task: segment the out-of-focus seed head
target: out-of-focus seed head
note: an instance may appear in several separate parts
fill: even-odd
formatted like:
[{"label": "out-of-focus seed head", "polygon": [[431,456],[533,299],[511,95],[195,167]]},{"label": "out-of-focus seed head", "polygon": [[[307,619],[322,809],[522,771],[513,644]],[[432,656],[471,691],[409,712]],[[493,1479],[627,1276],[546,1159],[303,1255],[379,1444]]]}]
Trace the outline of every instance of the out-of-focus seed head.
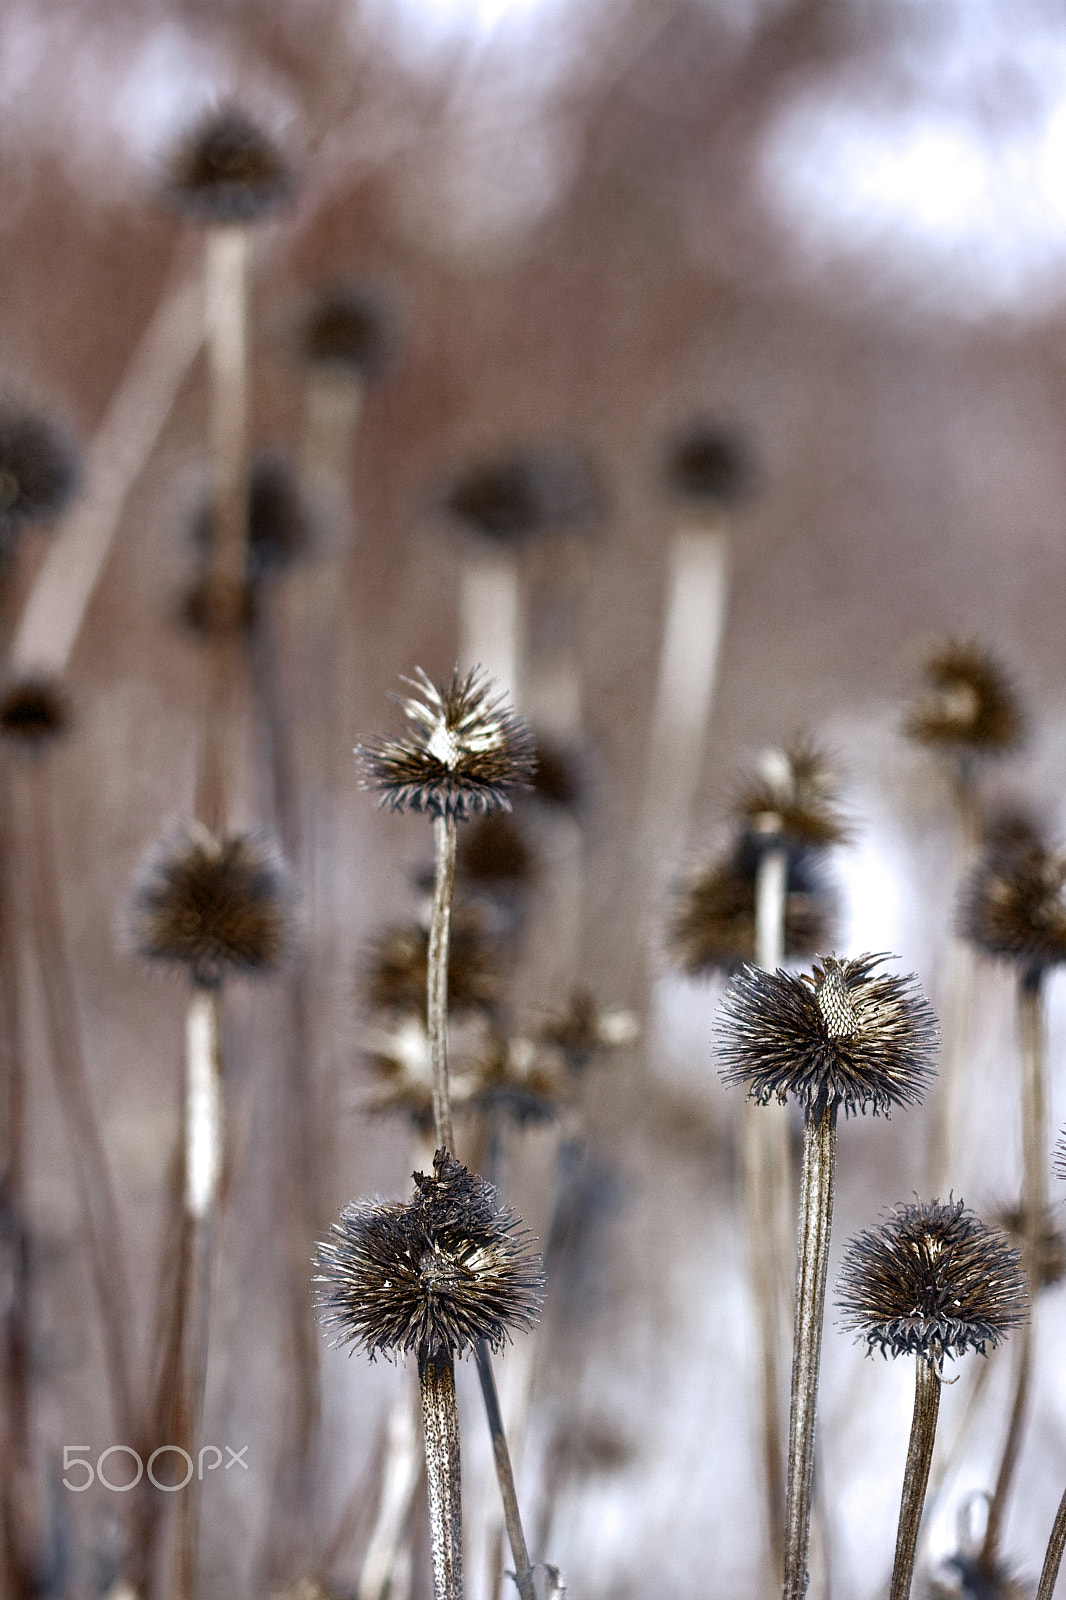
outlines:
[{"label": "out-of-focus seed head", "polygon": [[[359,994],[363,1007],[369,1011],[425,1016],[427,1001],[428,930],[418,923],[386,928],[371,944],[359,979]],[[470,1010],[493,1014],[501,1000],[501,973],[489,942],[481,932],[478,922],[461,913],[453,915],[448,962],[448,1009],[452,1015]]]},{"label": "out-of-focus seed head", "polygon": [[277,208],[290,197],[295,181],[287,158],[275,140],[245,109],[229,103],[205,113],[180,139],[170,157],[163,191],[173,206],[197,221],[212,223],[249,223]]},{"label": "out-of-focus seed head", "polygon": [[[262,455],[253,465],[248,478],[247,575],[249,583],[270,578],[296,564],[312,550],[314,543],[314,526],[291,465],[281,454]],[[213,534],[211,505],[206,503],[198,509],[192,523],[192,540],[201,560],[206,560],[212,546]]]},{"label": "out-of-focus seed head", "polygon": [[481,1111],[500,1114],[521,1125],[552,1120],[557,1116],[570,1091],[570,1082],[557,1057],[539,1047],[535,1040],[519,1037],[513,1039],[496,1032],[480,1065],[480,1082],[470,1101]]},{"label": "out-of-focus seed head", "polygon": [[588,804],[590,781],[583,751],[575,745],[564,743],[536,733],[537,766],[532,783],[532,799],[580,816]]},{"label": "out-of-focus seed head", "polygon": [[1004,753],[1020,744],[1025,732],[1024,716],[1014,685],[1000,663],[985,647],[973,640],[949,639],[932,651],[924,664],[925,687],[905,714],[904,731],[918,742],[964,758]]},{"label": "out-of-focus seed head", "polygon": [[42,673],[31,672],[11,679],[0,689],[0,735],[11,745],[31,753],[38,753],[69,731],[71,719],[69,700],[62,683],[57,679]]},{"label": "out-of-focus seed head", "polygon": [[1050,848],[1026,819],[1014,819],[1011,827],[994,829],[982,856],[962,894],[958,919],[960,932],[987,955],[1013,961],[1033,974],[1066,961],[1066,851]]},{"label": "out-of-focus seed head", "polygon": [[1006,1566],[998,1562],[988,1571],[977,1553],[960,1552],[948,1558],[943,1570],[930,1580],[928,1592],[929,1600],[1031,1600],[1032,1594],[1031,1588]]},{"label": "out-of-focus seed head", "polygon": [[886,1356],[913,1353],[937,1360],[973,1349],[983,1354],[1029,1317],[1028,1282],[1019,1255],[1002,1232],[983,1223],[960,1202],[933,1201],[897,1207],[881,1227],[857,1234],[847,1246],[838,1281],[837,1307],[843,1313],[843,1325],[866,1341],[869,1353],[878,1347]]},{"label": "out-of-focus seed head", "polygon": [[392,353],[393,335],[390,309],[382,296],[374,290],[359,285],[335,285],[321,292],[308,311],[302,331],[302,347],[307,358],[312,364],[346,370],[364,380],[375,376],[387,363]]},{"label": "out-of-focus seed head", "polygon": [[778,845],[801,850],[826,849],[848,839],[848,827],[837,800],[838,779],[830,759],[807,738],[799,738],[786,749],[765,751],[755,778],[740,791],[734,806],[743,826],[754,841],[768,847]]},{"label": "out-of-focus seed head", "polygon": [[867,955],[854,959],[823,958],[808,976],[746,967],[734,977],[721,1003],[718,1053],[724,1082],[748,1087],[749,1097],[762,1103],[794,1096],[814,1121],[828,1108],[886,1114],[892,1106],[919,1104],[933,1074],[933,1060],[938,1040],[938,1021],[914,978],[876,973],[885,956]]},{"label": "out-of-focus seed head", "polygon": [[526,726],[477,668],[461,678],[457,668],[449,683],[436,685],[418,668],[414,680],[405,680],[416,693],[396,699],[412,730],[396,737],[380,737],[356,748],[362,767],[362,787],[380,793],[381,803],[395,810],[409,809],[460,818],[479,812],[510,809],[509,790],[528,787],[535,768],[535,747]]},{"label": "out-of-focus seed head", "polygon": [[477,820],[460,838],[457,855],[457,871],[464,884],[489,889],[503,885],[510,887],[526,887],[534,881],[537,873],[537,861],[526,832],[514,817],[500,812],[494,812]]},{"label": "out-of-focus seed head", "polygon": [[190,823],[156,849],[134,892],[133,935],[136,949],[145,959],[185,968],[196,984],[213,987],[229,975],[263,975],[276,968],[286,954],[291,938],[290,896],[285,871],[274,848],[252,833],[218,838],[199,825]]},{"label": "out-of-focus seed head", "polygon": [[371,1353],[414,1353],[423,1361],[457,1356],[482,1339],[498,1351],[513,1331],[534,1325],[542,1299],[543,1273],[530,1236],[492,1188],[443,1149],[436,1152],[432,1175],[414,1174],[415,1196],[407,1203],[358,1202],[347,1207],[317,1252],[318,1303],[324,1328],[334,1333],[334,1345],[353,1343]]},{"label": "out-of-focus seed head", "polygon": [[8,401],[0,401],[0,558],[9,555],[15,537],[27,526],[52,521],[65,510],[78,487],[80,472],[74,448],[63,430],[45,414],[25,411]]},{"label": "out-of-focus seed head", "polygon": [[751,490],[754,474],[747,444],[735,428],[710,419],[697,419],[678,434],[668,449],[665,466],[668,487],[676,498],[710,507],[727,508],[740,502]]},{"label": "out-of-focus seed head", "polygon": [[[717,971],[731,973],[756,960],[756,882],[761,846],[754,849],[748,838],[725,854],[697,864],[687,875],[676,894],[666,932],[668,952],[680,970],[690,977],[701,977]],[[809,956],[830,942],[837,909],[817,854],[810,851],[790,851],[787,864],[784,916],[784,945],[786,960]]]},{"label": "out-of-focus seed head", "polygon": [[445,493],[441,504],[446,515],[461,527],[497,545],[518,545],[546,533],[585,528],[594,521],[598,508],[599,494],[589,465],[575,452],[561,451],[523,451],[479,463],[457,477]]},{"label": "out-of-focus seed head", "polygon": [[607,1053],[634,1044],[640,1035],[639,1021],[633,1012],[619,1008],[601,1008],[590,991],[577,984],[571,991],[566,1009],[548,1017],[536,1031],[535,1042],[558,1049],[570,1073],[580,1074],[598,1058]]},{"label": "out-of-focus seed head", "polygon": [[[1035,1251],[1035,1281],[1040,1289],[1055,1287],[1066,1275],[1066,1234],[1057,1226],[1054,1211],[1049,1207],[1043,1218]],[[1029,1229],[1024,1209],[1018,1205],[1000,1209],[995,1216],[995,1223],[1022,1254],[1029,1249]]]}]

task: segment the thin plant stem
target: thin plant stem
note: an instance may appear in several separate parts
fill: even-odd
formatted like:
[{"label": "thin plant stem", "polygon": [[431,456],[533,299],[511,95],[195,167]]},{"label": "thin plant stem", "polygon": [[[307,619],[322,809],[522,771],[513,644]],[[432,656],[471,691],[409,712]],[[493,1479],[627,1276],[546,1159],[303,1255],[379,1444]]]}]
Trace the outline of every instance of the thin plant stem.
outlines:
[{"label": "thin plant stem", "polygon": [[509,1450],[503,1424],[489,1350],[485,1340],[479,1340],[474,1348],[490,1433],[497,1476],[515,1571],[515,1581],[522,1600],[535,1600],[534,1583],[517,1497]]},{"label": "thin plant stem", "polygon": [[1066,1540],[1066,1492],[1064,1492],[1058,1508],[1049,1540],[1037,1590],[1035,1600],[1051,1600],[1059,1572]]},{"label": "thin plant stem", "polygon": [[984,1573],[992,1573],[997,1567],[1008,1499],[1021,1450],[1031,1388],[1033,1345],[1033,1315],[1019,1331],[1015,1345],[1016,1355],[1014,1390],[1008,1427],[995,1485],[989,1503],[985,1534],[979,1558],[979,1566]]},{"label": "thin plant stem", "polygon": [[419,1371],[430,1517],[435,1600],[462,1600],[462,1521],[459,1429],[452,1356],[448,1353],[432,1358],[420,1357]]},{"label": "thin plant stem", "polygon": [[434,896],[429,934],[427,977],[427,1020],[433,1080],[433,1104],[435,1131],[439,1145],[454,1152],[454,1135],[448,1078],[447,993],[451,911],[456,859],[457,831],[455,818],[449,814],[434,819],[435,863]]},{"label": "thin plant stem", "polygon": [[936,1360],[921,1353],[917,1358],[915,1399],[902,1494],[890,1595],[890,1600],[909,1600],[915,1562],[915,1556],[935,1438],[941,1386]]},{"label": "thin plant stem", "polygon": [[788,1461],[783,1600],[802,1600],[807,1586],[807,1560],[812,1494],[816,1406],[834,1189],[836,1106],[829,1105],[816,1117],[808,1115],[805,1130],[801,1193]]},{"label": "thin plant stem", "polygon": [[249,230],[244,224],[216,224],[208,229],[205,241],[205,334],[210,375],[210,441],[213,467],[212,538],[208,564],[207,610],[211,621],[222,628],[234,622],[234,609],[241,606],[247,566],[247,501],[249,414],[247,355],[247,293]]}]

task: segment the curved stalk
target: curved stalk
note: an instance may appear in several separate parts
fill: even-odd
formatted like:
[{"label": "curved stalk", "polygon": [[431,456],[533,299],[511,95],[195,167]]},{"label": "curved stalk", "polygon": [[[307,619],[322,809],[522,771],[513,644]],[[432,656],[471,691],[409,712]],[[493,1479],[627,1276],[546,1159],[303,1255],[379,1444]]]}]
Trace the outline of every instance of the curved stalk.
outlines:
[{"label": "curved stalk", "polygon": [[521,1600],[535,1600],[534,1581],[518,1504],[509,1450],[502,1420],[488,1346],[484,1340],[479,1340],[474,1348],[492,1443],[493,1453],[508,1535],[515,1567],[515,1580]]},{"label": "curved stalk", "polygon": [[920,1354],[916,1362],[916,1383],[914,1408],[904,1478],[890,1595],[890,1600],[909,1600],[914,1568],[917,1543],[933,1451],[940,1397],[941,1383],[935,1360]]},{"label": "curved stalk", "polygon": [[448,1079],[447,998],[451,909],[456,859],[457,829],[455,818],[449,814],[434,819],[435,863],[434,895],[429,935],[427,973],[427,1022],[433,1079],[433,1104],[435,1129],[438,1144],[454,1152],[454,1136]]},{"label": "curved stalk", "polygon": [[834,1187],[836,1108],[830,1105],[815,1119],[808,1115],[805,1131],[801,1197],[788,1462],[785,1540],[784,1600],[802,1600],[807,1586],[807,1561],[813,1478],[815,1420]]},{"label": "curved stalk", "polygon": [[462,1600],[462,1528],[459,1430],[452,1356],[447,1353],[432,1359],[420,1358],[419,1371],[430,1515],[435,1600]]}]

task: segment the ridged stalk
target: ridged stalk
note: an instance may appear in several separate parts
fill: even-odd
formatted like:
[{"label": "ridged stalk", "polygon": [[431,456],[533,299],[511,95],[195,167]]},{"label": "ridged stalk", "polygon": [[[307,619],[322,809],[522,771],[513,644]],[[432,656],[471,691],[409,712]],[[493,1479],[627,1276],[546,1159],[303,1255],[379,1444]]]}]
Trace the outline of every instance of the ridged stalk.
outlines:
[{"label": "ridged stalk", "polygon": [[1050,1537],[1038,1586],[1035,1600],[1051,1600],[1057,1579],[1066,1542],[1066,1492],[1064,1492],[1058,1508]]},{"label": "ridged stalk", "polygon": [[890,1600],[909,1600],[915,1562],[915,1557],[934,1445],[940,1397],[941,1383],[935,1361],[924,1355],[917,1357],[915,1398],[904,1478],[890,1595]]},{"label": "ridged stalk", "polygon": [[462,1600],[462,1522],[459,1429],[453,1363],[450,1353],[433,1358],[419,1358],[419,1373],[428,1489],[435,1600]]},{"label": "ridged stalk", "polygon": [[435,864],[434,896],[429,934],[427,977],[427,1021],[433,1081],[433,1105],[435,1130],[439,1145],[454,1153],[454,1136],[448,1079],[447,999],[451,909],[455,874],[457,831],[455,818],[449,814],[434,820]]}]

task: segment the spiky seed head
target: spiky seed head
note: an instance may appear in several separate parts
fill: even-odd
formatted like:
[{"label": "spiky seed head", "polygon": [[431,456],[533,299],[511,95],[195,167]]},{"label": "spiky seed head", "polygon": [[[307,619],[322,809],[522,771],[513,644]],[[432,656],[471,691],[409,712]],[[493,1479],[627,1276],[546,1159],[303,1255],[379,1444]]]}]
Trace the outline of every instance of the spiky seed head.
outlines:
[{"label": "spiky seed head", "polygon": [[285,871],[275,850],[263,839],[247,832],[218,838],[198,824],[188,824],[166,840],[154,853],[134,892],[133,935],[137,951],[146,959],[185,968],[195,983],[212,987],[231,975],[263,975],[275,968],[285,956],[291,937],[290,896]]},{"label": "spiky seed head", "polygon": [[480,669],[474,668],[463,678],[456,669],[450,682],[435,686],[420,668],[408,683],[415,693],[395,698],[411,729],[398,737],[380,737],[356,748],[362,767],[362,787],[380,794],[382,804],[397,812],[405,809],[463,818],[475,813],[510,809],[509,790],[528,787],[535,768],[535,749],[528,729]]},{"label": "spiky seed head", "polygon": [[1034,828],[1019,823],[1009,830],[995,831],[961,896],[958,920],[960,932],[983,952],[996,958],[1008,959],[1034,974],[1066,961],[1066,852],[1049,847]]},{"label": "spiky seed head", "polygon": [[791,849],[826,849],[847,840],[849,828],[837,800],[838,780],[830,760],[813,742],[802,736],[784,750],[765,751],[755,778],[741,789],[734,804],[737,814],[752,840],[765,846],[784,845]]},{"label": "spiky seed head", "polygon": [[10,743],[28,751],[37,752],[67,732],[70,725],[70,707],[66,691],[58,679],[39,672],[30,672],[11,679],[0,690],[0,735]]},{"label": "spiky seed head", "polygon": [[822,958],[807,975],[745,967],[733,979],[720,1007],[719,1056],[723,1081],[747,1086],[750,1098],[764,1104],[772,1099],[796,1098],[813,1121],[829,1108],[886,1114],[892,1106],[919,1104],[930,1081],[938,1038],[938,1021],[914,978],[877,973],[885,955],[867,955],[854,959]]},{"label": "spiky seed head", "polygon": [[666,480],[670,491],[678,498],[710,507],[725,508],[739,503],[751,489],[753,473],[748,447],[739,432],[730,426],[710,419],[696,419],[678,434],[668,449],[665,466]]},{"label": "spiky seed head", "polygon": [[532,1239],[509,1209],[501,1204],[496,1190],[442,1149],[435,1152],[432,1175],[414,1174],[415,1194],[408,1203],[357,1202],[347,1207],[316,1254],[318,1299],[323,1326],[334,1333],[334,1345],[354,1343],[372,1355],[414,1353],[423,1361],[457,1356],[482,1339],[498,1351],[514,1330],[531,1327],[537,1319],[544,1279]]},{"label": "spiky seed head", "polygon": [[249,223],[277,208],[290,197],[295,180],[288,159],[272,136],[245,109],[232,103],[209,110],[179,140],[170,157],[163,191],[173,206],[195,220],[210,223]]},{"label": "spiky seed head", "polygon": [[[675,896],[666,932],[667,948],[678,969],[693,978],[719,971],[731,973],[756,959],[756,881],[761,848],[746,837],[725,854],[697,863],[688,873]],[[787,960],[809,956],[830,942],[836,909],[817,853],[809,851],[792,851],[787,860],[784,918],[784,947]]]},{"label": "spiky seed head", "polygon": [[498,545],[517,545],[548,532],[587,527],[595,518],[599,496],[591,470],[580,456],[568,450],[524,451],[479,463],[459,476],[446,491],[442,501],[444,513],[463,528]]},{"label": "spiky seed head", "polygon": [[633,1012],[617,1008],[600,1008],[590,990],[576,984],[571,991],[566,1009],[546,1019],[535,1035],[536,1041],[558,1049],[569,1072],[580,1075],[596,1058],[608,1052],[630,1045],[639,1038],[640,1030],[638,1020]]},{"label": "spiky seed head", "polygon": [[[1039,1289],[1055,1287],[1066,1275],[1066,1236],[1056,1223],[1054,1210],[1049,1207],[1044,1214],[1036,1243],[1034,1267],[1034,1276]],[[1028,1220],[1024,1209],[1018,1205],[1001,1209],[995,1216],[995,1223],[1021,1253],[1028,1251],[1030,1242]]]},{"label": "spiky seed head", "polygon": [[882,1226],[856,1235],[846,1249],[838,1281],[837,1307],[843,1313],[843,1325],[866,1341],[870,1353],[877,1347],[886,1355],[916,1354],[937,1359],[974,1349],[983,1353],[1029,1317],[1028,1283],[1019,1253],[1000,1230],[987,1226],[959,1201],[933,1201],[896,1207]]},{"label": "spiky seed head", "polygon": [[10,402],[0,401],[0,557],[9,554],[12,541],[28,525],[52,521],[64,511],[77,489],[80,471],[74,448],[64,431],[45,414],[25,411]]},{"label": "spiky seed head", "polygon": [[[428,930],[418,923],[388,927],[372,941],[359,980],[359,993],[363,1006],[371,1012],[424,1015],[427,1003]],[[501,975],[492,950],[478,923],[461,914],[453,916],[448,961],[448,1010],[453,1014],[474,1009],[491,1015],[501,1000]]]},{"label": "spiky seed head", "polygon": [[920,743],[961,756],[994,755],[1014,748],[1024,739],[1025,719],[1012,679],[992,653],[974,640],[949,639],[932,651],[924,664],[925,687],[904,715],[904,731]]},{"label": "spiky seed head", "polygon": [[337,285],[325,290],[318,296],[307,314],[302,333],[302,346],[307,359],[314,364],[346,370],[365,379],[375,376],[389,360],[392,348],[392,331],[390,309],[381,295],[365,286]]}]

